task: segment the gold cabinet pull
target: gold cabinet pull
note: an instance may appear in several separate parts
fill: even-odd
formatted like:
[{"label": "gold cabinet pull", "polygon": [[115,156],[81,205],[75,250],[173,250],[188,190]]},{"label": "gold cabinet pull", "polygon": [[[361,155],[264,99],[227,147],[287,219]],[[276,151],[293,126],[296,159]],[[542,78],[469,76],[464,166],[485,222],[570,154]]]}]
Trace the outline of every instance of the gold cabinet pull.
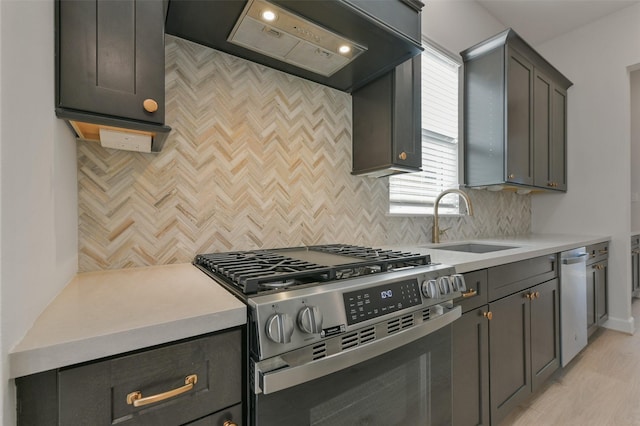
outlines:
[{"label": "gold cabinet pull", "polygon": [[526,298],[530,300],[534,298],[533,293],[527,293],[523,296]]},{"label": "gold cabinet pull", "polygon": [[534,296],[536,299],[540,297],[540,294],[537,290],[534,294]]},{"label": "gold cabinet pull", "polygon": [[405,160],[407,159],[407,155],[406,152],[401,152],[399,155],[399,159],[401,160]]},{"label": "gold cabinet pull", "polygon": [[509,179],[513,179],[515,178],[515,174],[509,174],[508,177]]},{"label": "gold cabinet pull", "polygon": [[492,320],[493,316],[492,312],[490,311],[486,312],[483,312],[483,317],[487,318],[488,321]]},{"label": "gold cabinet pull", "polygon": [[143,101],[143,107],[147,112],[152,113],[157,111],[158,109],[158,103],[153,99],[148,98]]},{"label": "gold cabinet pull", "polygon": [[197,375],[190,375],[185,378],[185,385],[169,391],[147,397],[143,397],[141,391],[135,391],[128,394],[126,398],[129,405],[133,404],[134,407],[138,407],[162,401],[182,394],[191,390],[197,382]]},{"label": "gold cabinet pull", "polygon": [[472,297],[477,295],[477,291],[475,289],[471,288],[466,292],[462,293],[462,297],[465,298]]},{"label": "gold cabinet pull", "polygon": [[237,424],[232,421],[228,420],[226,420],[223,424],[223,426],[237,426]]},{"label": "gold cabinet pull", "polygon": [[600,251],[599,249],[599,254],[605,255],[603,254],[608,254],[608,250],[606,249],[601,249]]}]

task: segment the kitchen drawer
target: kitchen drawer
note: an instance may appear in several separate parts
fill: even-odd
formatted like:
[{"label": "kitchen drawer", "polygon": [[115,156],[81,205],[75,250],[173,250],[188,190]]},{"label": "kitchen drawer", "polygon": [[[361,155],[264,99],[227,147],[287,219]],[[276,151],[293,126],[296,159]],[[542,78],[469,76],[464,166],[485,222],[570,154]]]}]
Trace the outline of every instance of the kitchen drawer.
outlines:
[{"label": "kitchen drawer", "polygon": [[557,253],[553,255],[547,255],[493,267],[488,269],[488,298],[490,302],[555,278],[558,276],[558,260]]},{"label": "kitchen drawer", "polygon": [[197,420],[188,424],[188,426],[243,426],[242,417],[242,404],[237,404],[237,405]]},{"label": "kitchen drawer", "polygon": [[[241,330],[230,330],[225,332],[132,354],[62,370],[58,374],[59,404],[60,425],[90,424],[95,425],[134,425],[185,424],[241,402],[242,355]],[[136,407],[128,403],[128,395],[139,390],[143,398],[181,388],[186,392],[144,406]],[[197,375],[197,380],[192,389],[187,390],[185,378],[191,375]]]},{"label": "kitchen drawer", "polygon": [[587,261],[587,265],[602,261],[608,259],[609,247],[609,242],[602,243],[591,245],[586,247],[589,257]]},{"label": "kitchen drawer", "polygon": [[463,274],[468,292],[463,293],[463,297],[457,299],[456,303],[462,307],[462,312],[465,313],[488,303],[487,289],[488,283],[488,270],[486,269],[476,271]]}]

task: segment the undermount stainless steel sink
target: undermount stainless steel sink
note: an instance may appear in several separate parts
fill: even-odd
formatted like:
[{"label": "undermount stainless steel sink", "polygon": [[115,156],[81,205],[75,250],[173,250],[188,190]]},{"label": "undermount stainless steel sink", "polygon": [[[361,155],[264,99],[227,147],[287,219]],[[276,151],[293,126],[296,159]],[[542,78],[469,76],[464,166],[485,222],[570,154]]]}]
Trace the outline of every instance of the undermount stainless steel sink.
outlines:
[{"label": "undermount stainless steel sink", "polygon": [[488,244],[472,243],[461,243],[461,244],[437,245],[432,246],[433,249],[455,251],[473,253],[486,253],[503,250],[518,248],[517,246],[508,246]]}]

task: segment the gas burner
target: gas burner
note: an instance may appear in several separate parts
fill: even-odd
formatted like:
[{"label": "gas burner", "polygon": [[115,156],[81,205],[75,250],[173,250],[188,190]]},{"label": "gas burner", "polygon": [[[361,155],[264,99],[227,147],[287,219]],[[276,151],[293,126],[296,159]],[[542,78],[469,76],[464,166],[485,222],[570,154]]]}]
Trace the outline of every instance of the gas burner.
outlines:
[{"label": "gas burner", "polygon": [[336,279],[345,279],[359,276],[372,274],[382,272],[381,266],[377,265],[369,265],[371,266],[357,267],[344,269],[340,269],[336,271]]},{"label": "gas burner", "polygon": [[295,286],[300,284],[300,282],[293,279],[287,279],[289,280],[273,281],[262,283],[260,285],[260,289],[270,290],[273,289],[279,289],[291,287]]}]

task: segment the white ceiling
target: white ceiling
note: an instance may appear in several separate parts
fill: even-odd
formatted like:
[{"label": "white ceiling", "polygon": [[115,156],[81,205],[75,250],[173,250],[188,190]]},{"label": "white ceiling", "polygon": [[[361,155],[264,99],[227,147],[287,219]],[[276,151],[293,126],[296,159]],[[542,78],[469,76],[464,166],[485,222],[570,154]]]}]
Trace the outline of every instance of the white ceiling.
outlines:
[{"label": "white ceiling", "polygon": [[492,0],[475,0],[504,25],[513,29],[532,45],[537,45],[627,7],[639,3],[639,0]]}]

